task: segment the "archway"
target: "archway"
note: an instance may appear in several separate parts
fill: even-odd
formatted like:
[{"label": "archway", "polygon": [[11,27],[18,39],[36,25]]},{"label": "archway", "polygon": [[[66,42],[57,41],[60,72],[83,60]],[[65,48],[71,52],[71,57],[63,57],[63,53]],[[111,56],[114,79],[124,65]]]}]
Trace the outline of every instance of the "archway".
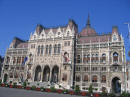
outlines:
[{"label": "archway", "polygon": [[40,81],[41,79],[41,66],[37,66],[35,70],[35,76],[34,81]]},{"label": "archway", "polygon": [[112,80],[112,92],[116,93],[120,93],[121,91],[121,86],[120,79],[118,77],[114,77]]},{"label": "archway", "polygon": [[49,66],[45,66],[43,73],[43,80],[44,82],[48,82],[50,77],[50,70]]},{"label": "archway", "polygon": [[8,75],[6,74],[4,74],[4,81],[2,82],[7,83]]},{"label": "archway", "polygon": [[52,70],[52,75],[51,82],[53,83],[57,83],[58,81],[59,68],[58,66],[54,66]]}]

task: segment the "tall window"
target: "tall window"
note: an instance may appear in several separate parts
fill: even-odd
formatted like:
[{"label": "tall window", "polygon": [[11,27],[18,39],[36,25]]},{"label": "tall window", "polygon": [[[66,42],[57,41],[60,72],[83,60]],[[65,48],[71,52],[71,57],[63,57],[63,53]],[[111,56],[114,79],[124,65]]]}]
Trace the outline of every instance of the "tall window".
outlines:
[{"label": "tall window", "polygon": [[90,54],[88,54],[87,57],[87,63],[91,62],[90,61]]},{"label": "tall window", "polygon": [[83,81],[86,82],[88,82],[88,75],[84,75]]},{"label": "tall window", "polygon": [[17,57],[17,64],[20,64],[21,62],[21,57]]},{"label": "tall window", "polygon": [[81,78],[80,80],[80,75],[76,75],[76,81],[79,82],[80,82]]},{"label": "tall window", "polygon": [[106,54],[102,54],[102,60],[101,60],[104,64],[106,61]]},{"label": "tall window", "polygon": [[118,54],[119,53],[115,52],[113,54],[113,62],[118,62]]},{"label": "tall window", "polygon": [[41,54],[40,53],[40,44],[38,47],[37,55]]},{"label": "tall window", "polygon": [[22,65],[24,62],[25,57],[22,57]]},{"label": "tall window", "polygon": [[13,64],[17,63],[16,62],[16,58],[14,56],[13,58]]},{"label": "tall window", "polygon": [[61,48],[61,44],[58,44],[58,54],[60,54]]},{"label": "tall window", "polygon": [[58,53],[57,52],[57,45],[55,43],[54,48],[54,54]]},{"label": "tall window", "polygon": [[87,61],[87,56],[88,55],[84,54],[83,61],[85,64]]},{"label": "tall window", "polygon": [[41,49],[41,55],[43,55],[44,47],[42,44]]},{"label": "tall window", "polygon": [[97,80],[98,80],[96,75],[95,74],[92,78],[92,82],[97,82]]},{"label": "tall window", "polygon": [[106,75],[102,75],[101,83],[102,81],[102,83],[106,83]]},{"label": "tall window", "polygon": [[67,33],[67,36],[69,36],[69,30]]},{"label": "tall window", "polygon": [[96,62],[98,62],[98,54],[96,54],[95,57]]},{"label": "tall window", "polygon": [[46,54],[48,54],[48,45],[46,45]]},{"label": "tall window", "polygon": [[80,63],[81,62],[80,55],[77,55],[77,63]]},{"label": "tall window", "polygon": [[93,63],[95,59],[95,55],[93,54],[92,53],[91,62]]},{"label": "tall window", "polygon": [[7,57],[7,59],[6,63],[8,64],[10,61],[10,57]]},{"label": "tall window", "polygon": [[51,54],[52,46],[53,45],[49,45],[49,54]]}]

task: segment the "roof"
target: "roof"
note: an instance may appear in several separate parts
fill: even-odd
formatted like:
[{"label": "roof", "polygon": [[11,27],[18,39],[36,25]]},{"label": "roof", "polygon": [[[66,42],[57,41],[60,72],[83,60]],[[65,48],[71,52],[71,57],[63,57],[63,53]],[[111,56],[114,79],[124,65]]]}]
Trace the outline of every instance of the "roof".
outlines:
[{"label": "roof", "polygon": [[93,42],[91,43],[96,42],[100,42],[98,41],[102,42],[106,42],[110,40],[111,40],[111,34],[106,34],[104,35],[96,35],[84,37],[79,37],[78,40],[79,43],[88,43]]},{"label": "roof", "polygon": [[22,43],[18,44],[16,48],[28,48],[28,43],[26,42],[24,43]]}]

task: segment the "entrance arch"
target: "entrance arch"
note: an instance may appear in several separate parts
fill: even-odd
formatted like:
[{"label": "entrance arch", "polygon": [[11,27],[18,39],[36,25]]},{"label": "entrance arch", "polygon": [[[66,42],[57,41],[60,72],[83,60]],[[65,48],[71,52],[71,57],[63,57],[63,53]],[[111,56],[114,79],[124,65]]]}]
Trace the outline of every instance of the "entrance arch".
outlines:
[{"label": "entrance arch", "polygon": [[50,77],[50,70],[49,66],[45,66],[44,68],[43,75],[43,80],[44,82],[48,82]]},{"label": "entrance arch", "polygon": [[117,93],[121,93],[121,86],[120,79],[118,77],[114,77],[112,80],[112,92]]},{"label": "entrance arch", "polygon": [[35,70],[35,74],[34,81],[40,81],[41,79],[41,66],[37,66]]},{"label": "entrance arch", "polygon": [[59,67],[58,66],[54,66],[52,70],[52,75],[51,82],[55,83],[59,82],[58,81]]},{"label": "entrance arch", "polygon": [[6,74],[4,74],[4,78],[3,82],[6,83],[7,83],[8,75]]}]

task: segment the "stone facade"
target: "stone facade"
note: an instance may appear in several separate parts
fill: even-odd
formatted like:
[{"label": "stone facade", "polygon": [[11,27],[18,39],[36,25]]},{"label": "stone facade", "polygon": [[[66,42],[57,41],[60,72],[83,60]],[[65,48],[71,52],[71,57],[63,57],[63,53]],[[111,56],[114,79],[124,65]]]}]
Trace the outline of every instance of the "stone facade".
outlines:
[{"label": "stone facade", "polygon": [[7,49],[3,65],[2,72],[2,81],[5,82],[9,83],[12,82],[19,82],[17,83],[22,82],[25,80],[24,75],[25,75],[24,71],[25,63],[24,61],[27,56],[27,53],[28,49],[27,51],[28,46],[28,42],[26,41],[24,41],[20,39],[15,37],[10,45],[11,46]]},{"label": "stone facade", "polygon": [[94,87],[95,91],[99,92],[103,90],[105,90],[108,92],[112,92],[110,91],[116,92],[120,92],[125,90],[126,88],[126,76],[125,74],[126,70],[125,53],[124,42],[122,36],[119,35],[117,26],[112,28],[112,33],[100,35],[97,34],[95,30],[91,27],[89,18],[86,27],[82,30],[78,36],[77,40],[76,49],[76,57],[75,76],[75,84],[80,86],[82,90],[88,90],[89,86],[91,85]]},{"label": "stone facade", "polygon": [[[116,92],[120,92],[126,89],[126,83],[125,85],[126,78],[125,73],[126,73],[125,50],[124,45],[124,41],[121,35],[119,35],[117,26],[112,28],[112,33],[105,34],[101,35],[98,35],[95,30],[91,27],[89,18],[88,16],[87,26],[78,34],[78,28],[76,24],[73,20],[69,20],[68,25],[54,28],[46,28],[41,25],[38,25],[33,33],[31,33],[29,41],[25,42],[20,40],[17,41],[14,39],[6,53],[4,64],[2,72],[3,77],[3,81],[7,82],[11,81],[21,81],[13,77],[14,78],[10,78],[9,74],[16,74],[17,69],[11,69],[11,67],[16,68],[22,66],[24,67],[23,71],[22,71],[24,78],[23,80],[32,83],[37,83],[37,82],[46,84],[50,84],[55,83],[53,84],[61,85],[62,87],[70,89],[71,86],[75,85],[79,85],[81,90],[88,90],[88,88],[91,84],[98,93],[104,89],[109,92],[113,91]],[[19,57],[20,56],[26,58],[25,65],[22,65],[22,60],[20,65],[13,63],[15,55]],[[8,62],[8,56],[11,59]],[[5,80],[5,76],[7,76],[7,80]],[[24,52],[20,54],[19,52]],[[20,78],[20,76],[17,77]]]}]

